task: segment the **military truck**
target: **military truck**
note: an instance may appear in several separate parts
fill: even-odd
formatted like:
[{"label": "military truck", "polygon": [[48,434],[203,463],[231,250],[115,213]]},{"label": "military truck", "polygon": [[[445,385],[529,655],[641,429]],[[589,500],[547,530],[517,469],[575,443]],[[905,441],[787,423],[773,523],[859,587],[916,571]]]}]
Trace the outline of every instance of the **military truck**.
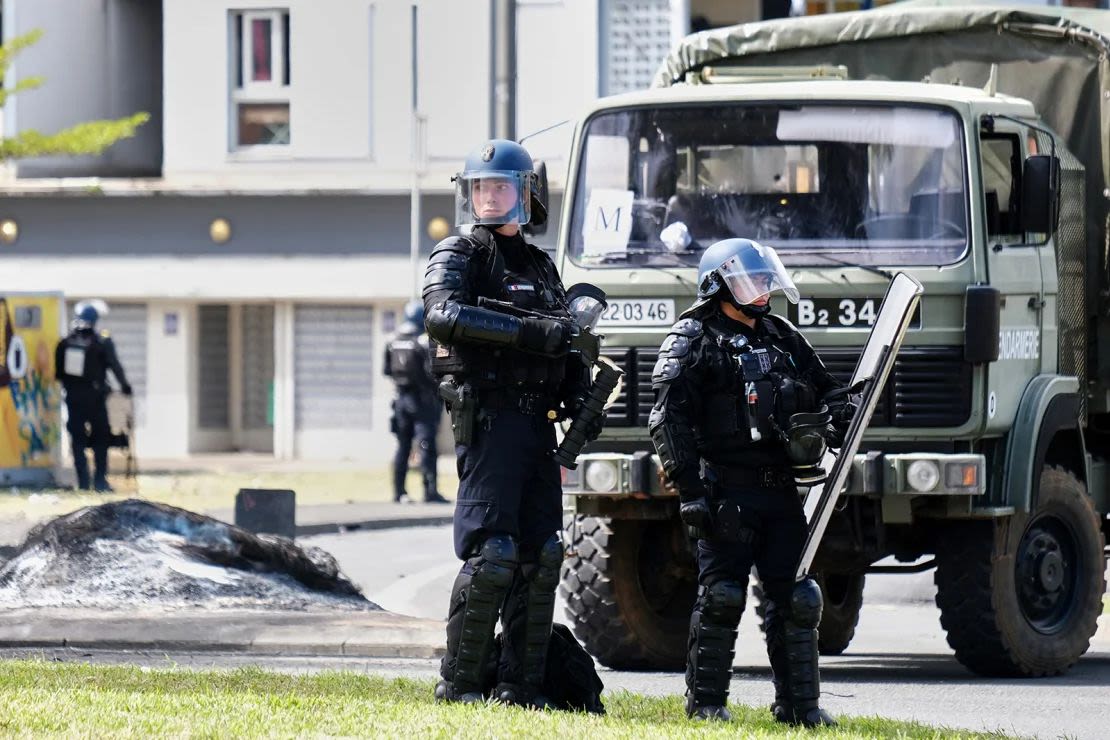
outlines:
[{"label": "military truck", "polygon": [[835,373],[850,375],[893,271],[905,271],[923,284],[925,291],[814,564],[826,597],[820,645],[826,655],[847,648],[859,617],[865,574],[934,570],[940,620],[958,660],[977,674],[1040,677],[1064,672],[1086,651],[1103,608],[1110,408],[1110,12],[1064,8],[957,7],[904,3],[879,10],[749,24],[698,33],[677,44],[648,90],[599,100],[576,127],[558,252],[563,281],[597,283],[612,299],[601,324],[608,356],[626,371],[625,385],[610,410],[606,430],[565,476],[568,554],[560,584],[577,635],[602,664],[617,668],[681,669],[697,573],[677,512],[676,494],[662,477],[645,427],[653,399],[650,379],[660,341],[694,295],[699,253],[718,238],[750,237],[777,249],[803,296],[796,306],[775,298],[776,308],[800,328]]}]

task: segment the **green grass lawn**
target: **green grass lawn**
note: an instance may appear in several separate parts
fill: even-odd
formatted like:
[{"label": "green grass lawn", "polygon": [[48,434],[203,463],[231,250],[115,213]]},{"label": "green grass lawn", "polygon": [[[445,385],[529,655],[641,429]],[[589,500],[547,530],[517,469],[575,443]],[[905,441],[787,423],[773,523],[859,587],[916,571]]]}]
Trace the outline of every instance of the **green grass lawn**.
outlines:
[{"label": "green grass lawn", "polygon": [[[685,719],[679,697],[651,698],[625,693],[605,697],[609,715],[602,717],[553,711],[539,712],[491,705],[475,706],[439,705],[431,700],[432,682],[336,673],[289,675],[251,669],[228,671],[201,671],[55,663],[40,661],[0,661],[0,735],[124,736],[279,737],[362,736],[424,738],[488,737],[507,738],[630,738],[683,737],[809,737],[814,733],[775,725],[767,709],[733,705],[734,724],[695,725]],[[902,738],[1005,737],[997,734],[978,734],[872,718],[842,718],[840,727],[815,734],[832,738]]]}]

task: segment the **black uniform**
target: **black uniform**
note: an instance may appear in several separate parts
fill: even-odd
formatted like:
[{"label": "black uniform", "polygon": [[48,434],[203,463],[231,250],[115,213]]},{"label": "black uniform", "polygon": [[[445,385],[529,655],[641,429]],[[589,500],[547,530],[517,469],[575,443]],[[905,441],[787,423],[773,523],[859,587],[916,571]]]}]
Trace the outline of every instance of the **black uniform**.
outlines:
[{"label": "black uniform", "polygon": [[384,374],[392,378],[396,387],[397,394],[392,406],[391,430],[397,438],[398,444],[393,463],[394,501],[400,501],[406,496],[405,481],[408,469],[408,461],[414,439],[419,446],[425,499],[429,501],[438,498],[436,465],[437,457],[436,435],[442,407],[437,392],[437,382],[432,373],[428,338],[421,327],[406,321],[387,347],[384,360]]},{"label": "black uniform", "polygon": [[[480,691],[499,611],[504,638],[495,696],[505,701],[532,702],[542,681],[562,549],[558,536],[562,526],[561,485],[558,464],[550,457],[557,444],[553,425],[585,383],[581,367],[567,375],[571,320],[559,274],[548,256],[519,236],[507,237],[477,225],[469,237],[450,237],[439,244],[430,256],[423,292],[427,328],[433,342],[433,370],[445,378],[447,389],[474,398],[475,422],[456,449],[460,482],[454,521],[455,554],[465,562],[454,585],[448,615],[447,646],[438,696],[450,699]],[[481,297],[502,301],[538,314],[513,316],[479,305]],[[451,423],[466,404],[456,400]]]},{"label": "black uniform", "polygon": [[768,602],[766,619],[768,651],[776,688],[776,711],[803,714],[816,707],[819,694],[815,628],[820,618],[820,591],[808,580],[795,585],[795,572],[808,528],[781,432],[792,414],[814,411],[824,396],[840,387],[807,342],[788,321],[772,314],[757,320],[754,330],[712,308],[702,319],[684,319],[675,324],[662,346],[652,379],[657,398],[648,424],[667,476],[677,485],[683,503],[707,499],[711,524],[698,541],[699,591],[691,622],[687,682],[688,712],[707,706],[722,706],[726,703],[738,622],[744,609],[749,571],[756,565]]},{"label": "black uniform", "polygon": [[107,480],[107,455],[110,438],[106,401],[110,388],[107,382],[107,371],[111,370],[124,393],[130,395],[132,390],[120,363],[113,342],[107,332],[98,333],[92,327],[74,330],[58,344],[55,354],[55,374],[63,383],[68,414],[67,429],[70,435],[78,486],[83,489],[90,488],[89,471],[84,449],[93,447],[95,474],[92,484],[97,490],[111,490]]}]

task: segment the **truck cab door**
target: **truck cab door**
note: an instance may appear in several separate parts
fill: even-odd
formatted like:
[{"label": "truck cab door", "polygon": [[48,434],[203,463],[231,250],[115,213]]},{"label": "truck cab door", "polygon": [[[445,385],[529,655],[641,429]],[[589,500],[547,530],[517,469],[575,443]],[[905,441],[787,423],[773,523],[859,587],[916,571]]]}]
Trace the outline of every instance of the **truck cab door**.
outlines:
[{"label": "truck cab door", "polygon": [[[1022,167],[1026,156],[1035,153],[1036,142],[1023,127],[996,119],[993,127],[980,131],[979,148],[984,224],[986,234],[988,281],[1000,294],[1000,327],[998,360],[986,366],[986,404],[988,429],[1005,429],[1010,426],[1027,381],[1041,371],[1045,347],[1056,348],[1055,331],[1048,337],[1045,320],[1046,301],[1055,299],[1055,272],[1051,248],[1037,245],[1041,240],[1022,231],[1020,208]],[[967,316],[969,325],[977,317]]]}]

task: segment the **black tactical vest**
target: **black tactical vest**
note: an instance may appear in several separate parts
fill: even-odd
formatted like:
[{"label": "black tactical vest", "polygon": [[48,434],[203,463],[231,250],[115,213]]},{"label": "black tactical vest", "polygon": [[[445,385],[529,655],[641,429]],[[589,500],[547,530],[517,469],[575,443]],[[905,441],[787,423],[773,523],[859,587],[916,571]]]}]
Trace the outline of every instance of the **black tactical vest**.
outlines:
[{"label": "black tactical vest", "polygon": [[431,380],[428,376],[426,363],[429,349],[422,343],[419,334],[404,333],[397,336],[388,344],[390,375],[399,389],[414,389],[431,386]]},{"label": "black tactical vest", "polygon": [[[548,257],[532,246],[522,243],[513,246],[514,253],[508,256],[487,229],[476,228],[469,238],[475,247],[468,273],[472,282],[472,294],[475,298],[484,297],[512,304],[516,307],[551,317],[570,318],[564,290],[553,265]],[[551,358],[523,352],[510,348],[468,345],[443,345],[433,342],[432,368],[436,375],[452,374],[480,389],[513,388],[535,392],[554,393],[565,376],[565,357]]]},{"label": "black tactical vest", "polygon": [[61,365],[58,369],[63,382],[68,384],[86,382],[98,387],[103,387],[106,383],[106,371],[105,352],[96,333],[90,330],[78,330],[70,333],[62,342]]},{"label": "black tactical vest", "polygon": [[[707,458],[721,464],[769,464],[779,457],[786,458],[781,435],[788,427],[791,414],[816,410],[816,394],[789,352],[776,345],[771,337],[748,338],[743,335],[725,332],[713,322],[707,322],[702,347],[703,360],[706,364],[706,385],[701,401],[702,416],[697,422],[699,437]],[[760,448],[770,454],[770,458],[752,457],[747,451]]]}]

